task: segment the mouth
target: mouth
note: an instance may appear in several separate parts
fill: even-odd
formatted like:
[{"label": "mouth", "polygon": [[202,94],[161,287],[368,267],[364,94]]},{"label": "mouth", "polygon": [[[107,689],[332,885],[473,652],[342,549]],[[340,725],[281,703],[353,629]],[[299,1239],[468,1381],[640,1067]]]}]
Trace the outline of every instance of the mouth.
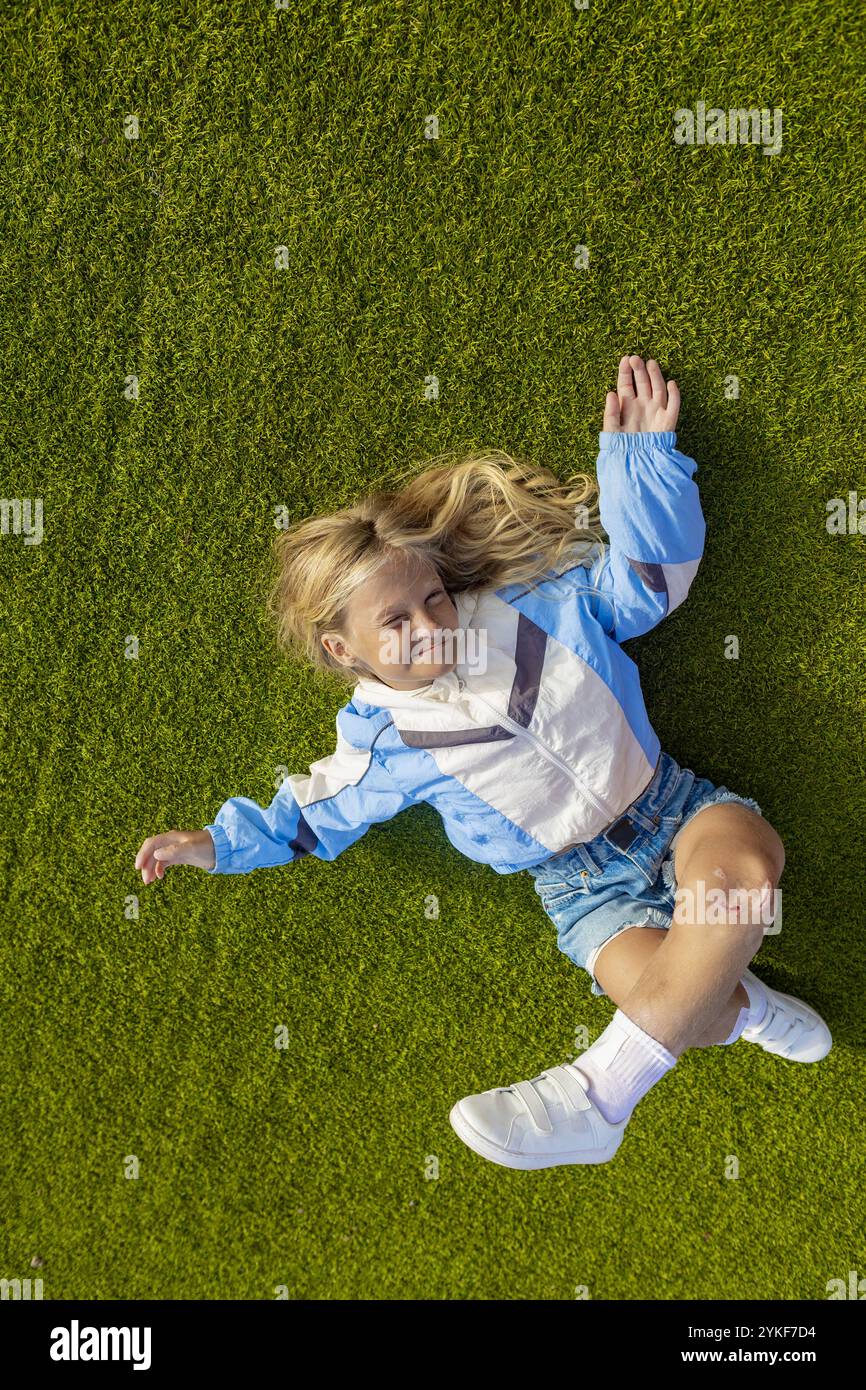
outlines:
[{"label": "mouth", "polygon": [[444,644],[431,643],[415,652],[415,660],[421,662],[428,663],[432,661],[437,664],[450,664],[444,650]]},{"label": "mouth", "polygon": [[413,648],[413,655],[415,660],[428,660],[431,656],[435,656],[438,651],[441,655],[441,645],[432,640],[422,645],[418,645]]},{"label": "mouth", "polygon": [[451,664],[451,657],[453,636],[443,632],[441,636],[435,637],[422,645],[413,647],[413,658],[418,661],[428,662],[432,660],[440,664]]}]

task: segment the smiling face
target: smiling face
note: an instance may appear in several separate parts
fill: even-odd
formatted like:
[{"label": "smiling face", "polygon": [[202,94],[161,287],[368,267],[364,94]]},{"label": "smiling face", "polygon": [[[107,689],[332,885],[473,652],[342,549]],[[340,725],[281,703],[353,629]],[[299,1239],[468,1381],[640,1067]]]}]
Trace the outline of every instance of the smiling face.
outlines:
[{"label": "smiling face", "polygon": [[453,670],[458,658],[456,635],[458,623],[458,613],[434,565],[409,554],[402,563],[399,557],[386,560],[375,575],[358,587],[347,604],[343,629],[322,634],[322,645],[341,665],[366,667],[370,676],[395,689],[416,689]]}]

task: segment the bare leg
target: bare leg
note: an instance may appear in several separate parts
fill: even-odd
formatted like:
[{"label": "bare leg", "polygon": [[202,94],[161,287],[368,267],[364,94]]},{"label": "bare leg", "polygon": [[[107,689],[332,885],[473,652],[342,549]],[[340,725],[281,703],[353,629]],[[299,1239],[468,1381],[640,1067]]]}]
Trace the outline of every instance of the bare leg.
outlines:
[{"label": "bare leg", "polygon": [[[704,809],[681,831],[675,855],[678,909],[669,930],[646,929],[658,939],[637,979],[628,988],[615,983],[614,1001],[628,1017],[676,1057],[689,1047],[721,1041],[730,1033],[745,992],[739,985],[741,976],[763,941],[764,925],[753,905],[746,904],[722,923],[708,922],[706,896],[714,889],[743,890],[754,895],[767,879],[774,890],[784,864],[784,849],[776,832],[760,815],[738,803],[725,803]],[[637,949],[630,939],[645,935],[636,928],[612,942],[599,954],[597,972],[600,983],[610,993],[605,980],[613,974],[628,942],[630,951]]]},{"label": "bare leg", "polygon": [[[636,925],[620,934],[603,948],[596,961],[595,974],[606,994],[619,1007],[632,990],[656,951],[661,945],[666,933],[661,929]],[[749,1006],[749,997],[742,984],[738,983],[733,993],[712,1025],[704,1034],[691,1043],[691,1047],[707,1047],[721,1043],[730,1036],[741,1009]]]}]

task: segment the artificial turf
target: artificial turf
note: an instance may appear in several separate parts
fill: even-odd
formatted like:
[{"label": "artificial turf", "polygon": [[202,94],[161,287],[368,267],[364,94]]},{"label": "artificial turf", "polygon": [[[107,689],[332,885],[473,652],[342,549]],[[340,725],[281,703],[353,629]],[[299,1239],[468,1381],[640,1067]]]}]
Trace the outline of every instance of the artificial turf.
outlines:
[{"label": "artificial turf", "polygon": [[[2,1189],[0,1277],[41,1277],[51,1299],[544,1299],[826,1299],[828,1280],[865,1272],[863,1175],[864,823],[864,537],[827,531],[827,501],[866,493],[863,406],[864,11],[840,3],[533,6],[299,2],[290,7],[45,5],[5,11],[2,76],[2,498],[43,498],[44,540],[0,535],[2,642]],[[501,447],[566,475],[594,464],[604,401],[624,351],[656,357],[683,393],[678,446],[694,457],[708,530],[705,557],[686,603],[651,633],[629,644],[662,746],[684,766],[757,801],[786,844],[783,932],[766,939],[753,967],[769,984],[809,999],[830,1023],[835,1047],[817,1066],[788,1063],[746,1043],[689,1052],[638,1106],[612,1163],[514,1173],[466,1149],[447,1123],[454,1100],[573,1058],[576,1027],[598,1036],[614,1008],[561,953],[528,874],[504,876],[458,855],[428,806],[374,827],[343,856],[223,878],[182,867],[144,888],[132,862],[146,835],[207,824],[229,795],[270,802],[281,768],[299,772],[332,749],[344,687],[278,655],[264,612],[276,508],[295,518],[339,508],[447,448]],[[783,147],[676,145],[673,111],[698,103],[783,110]]]}]

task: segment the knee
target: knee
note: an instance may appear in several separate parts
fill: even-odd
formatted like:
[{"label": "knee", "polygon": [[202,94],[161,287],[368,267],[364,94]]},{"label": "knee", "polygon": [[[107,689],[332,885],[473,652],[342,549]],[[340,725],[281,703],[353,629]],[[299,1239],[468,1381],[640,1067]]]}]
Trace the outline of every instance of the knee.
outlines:
[{"label": "knee", "polygon": [[755,937],[755,950],[761,942],[765,927],[773,921],[777,904],[776,893],[778,881],[784,861],[771,845],[758,845],[720,850],[718,846],[706,846],[693,855],[687,867],[685,882],[702,889],[708,924],[737,924]]},{"label": "knee", "polygon": [[717,884],[726,884],[748,890],[758,888],[768,881],[774,889],[781,876],[785,861],[784,846],[776,831],[764,822],[760,839],[721,840],[708,837],[696,843],[684,867],[683,880],[704,878]]},{"label": "knee", "polygon": [[726,876],[733,886],[749,891],[757,889],[768,882],[775,889],[781,873],[781,865],[777,856],[769,847],[755,846],[735,854],[723,864],[718,865],[715,871],[717,875]]},{"label": "knee", "polygon": [[780,836],[770,823],[750,812],[745,822],[740,808],[726,819],[709,820],[717,811],[720,818],[735,808],[722,806],[703,813],[706,817],[705,825],[701,826],[701,816],[687,829],[694,832],[687,849],[683,843],[686,863],[681,866],[677,863],[677,879],[709,877],[719,882],[723,879],[748,890],[769,880],[775,889],[785,867],[785,848]]}]

